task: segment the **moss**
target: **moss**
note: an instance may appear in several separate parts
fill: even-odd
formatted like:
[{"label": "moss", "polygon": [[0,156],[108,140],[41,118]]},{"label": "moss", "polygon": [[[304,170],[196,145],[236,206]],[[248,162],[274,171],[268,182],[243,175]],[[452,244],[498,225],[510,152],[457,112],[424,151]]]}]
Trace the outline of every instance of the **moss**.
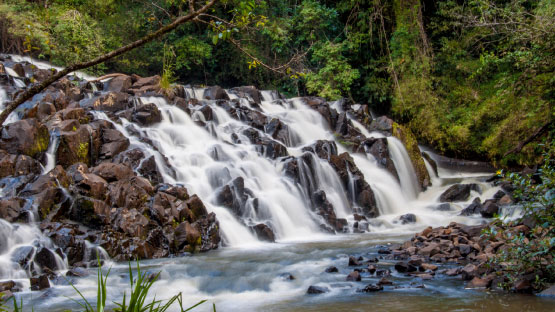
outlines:
[{"label": "moss", "polygon": [[83,142],[79,144],[76,154],[78,161],[86,163],[88,161],[89,149],[89,143],[87,142]]},{"label": "moss", "polygon": [[408,129],[394,122],[392,134],[402,142],[405,146],[415,171],[420,187],[424,188],[424,189],[430,185],[430,178],[423,159],[416,138],[412,132]]},{"label": "moss", "polygon": [[33,145],[25,151],[24,150],[24,154],[29,155],[27,156],[33,157],[40,153],[41,153],[45,152],[48,148],[50,141],[50,136],[48,131],[45,126],[44,128],[39,128],[39,132],[37,137]]}]

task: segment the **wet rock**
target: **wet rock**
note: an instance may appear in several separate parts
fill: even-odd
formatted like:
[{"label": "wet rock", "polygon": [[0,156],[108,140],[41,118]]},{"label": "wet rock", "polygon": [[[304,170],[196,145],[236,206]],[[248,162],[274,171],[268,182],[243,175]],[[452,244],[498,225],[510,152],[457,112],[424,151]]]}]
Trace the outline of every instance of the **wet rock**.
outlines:
[{"label": "wet rock", "polygon": [[100,150],[99,155],[100,159],[105,159],[112,158],[118,154],[126,150],[129,146],[130,142],[122,133],[115,129],[106,129],[103,131],[102,138],[103,144]]},{"label": "wet rock", "polygon": [[231,89],[231,91],[240,97],[250,97],[256,104],[260,104],[262,99],[262,96],[260,92],[256,87],[252,86],[241,86],[243,87],[238,87]]},{"label": "wet rock", "polygon": [[481,207],[480,214],[485,218],[491,218],[495,216],[495,215],[499,213],[499,207],[495,202],[491,201],[487,200],[489,201],[486,201],[482,208]]},{"label": "wet rock", "polygon": [[30,279],[31,289],[32,291],[36,291],[45,289],[50,288],[50,283],[46,274],[44,274],[37,277],[31,277]]},{"label": "wet rock", "polygon": [[474,277],[472,280],[467,283],[466,288],[488,288],[491,283],[491,280],[483,279],[479,277]]},{"label": "wet rock", "polygon": [[399,217],[401,218],[399,218],[403,225],[404,224],[415,223],[416,221],[416,216],[414,214],[408,213],[410,214],[406,214]]},{"label": "wet rock", "polygon": [[194,251],[195,247],[201,243],[201,235],[198,230],[189,223],[190,222],[185,221],[180,224],[175,230],[174,242],[175,246],[178,250],[183,250],[184,247],[187,246],[189,251]]},{"label": "wet rock", "polygon": [[373,155],[377,162],[380,167],[385,169],[394,177],[398,180],[399,179],[395,165],[393,161],[390,156],[387,140],[386,138],[369,138],[362,142],[361,147],[363,147],[365,152]]},{"label": "wet rock", "polygon": [[513,285],[512,291],[519,293],[531,293],[533,292],[533,288],[531,283],[528,279],[524,278],[517,280]]},{"label": "wet rock", "polygon": [[49,144],[50,136],[47,127],[42,124],[33,118],[29,119],[23,119],[7,125],[2,128],[2,134],[0,140],[0,148],[17,154],[24,154],[34,158],[47,150]]},{"label": "wet rock", "polygon": [[105,87],[105,91],[120,92],[127,92],[130,87],[131,89],[132,83],[132,79],[130,76],[124,75],[120,75],[113,78],[106,83]]},{"label": "wet rock", "polygon": [[467,200],[470,195],[470,190],[478,190],[478,185],[474,184],[455,184],[450,187],[445,191],[441,195],[439,200],[442,202],[450,202],[463,201]]},{"label": "wet rock", "polygon": [[438,266],[436,265],[426,263],[422,263],[420,266],[423,270],[428,271],[434,271],[438,270]]},{"label": "wet rock", "polygon": [[109,191],[108,198],[112,205],[116,207],[124,207],[128,209],[139,208],[149,200],[154,191],[154,190],[149,181],[142,177],[135,176],[127,179],[117,181],[109,186]]},{"label": "wet rock", "polygon": [[43,247],[37,251],[34,259],[35,261],[43,270],[46,269],[52,272],[53,272],[58,269],[55,253],[47,248]]},{"label": "wet rock", "polygon": [[451,211],[452,209],[451,205],[448,203],[443,203],[441,204],[436,207],[436,210],[441,211]]},{"label": "wet rock", "polygon": [[139,106],[132,115],[132,120],[138,123],[143,126],[149,126],[155,123],[158,123],[162,121],[162,117],[160,111],[156,105],[151,103],[150,103]]},{"label": "wet rock", "polygon": [[349,273],[346,279],[346,281],[361,281],[361,276],[359,272],[358,271],[354,271],[350,273]]},{"label": "wet rock", "polygon": [[319,158],[324,159],[329,161],[330,160],[332,155],[337,157],[337,147],[335,143],[336,142],[325,140],[317,140],[316,142],[311,145],[303,147],[302,150],[305,151],[315,153]]},{"label": "wet rock", "polygon": [[129,94],[121,92],[108,92],[110,93],[103,94],[99,96],[94,97],[90,99],[85,99],[80,101],[80,106],[83,108],[92,109],[101,111],[112,112],[116,112],[120,111],[125,110],[131,106],[130,98]]},{"label": "wet rock", "polygon": [[431,257],[441,252],[441,250],[439,244],[435,243],[429,243],[428,245],[418,250],[418,254],[424,256]]},{"label": "wet rock", "polygon": [[[12,291],[16,286],[16,284],[14,281],[10,280],[11,281],[6,281],[0,282],[0,292],[8,291]],[[1,299],[7,299],[5,298],[1,297],[3,298]]]},{"label": "wet rock", "polygon": [[381,116],[372,121],[370,125],[370,129],[372,130],[385,132],[387,133],[391,133],[393,126],[393,120],[385,116]]},{"label": "wet rock", "polygon": [[336,273],[338,272],[338,268],[334,266],[329,266],[331,267],[326,268],[325,272],[328,273]]},{"label": "wet rock", "polygon": [[470,263],[463,267],[461,271],[463,281],[464,280],[470,280],[477,276],[478,276],[478,267],[475,265]]},{"label": "wet rock", "polygon": [[311,287],[310,285],[307,291],[307,294],[321,294],[326,293],[330,291],[329,288],[320,286],[316,286],[312,285]]},{"label": "wet rock", "polygon": [[544,290],[537,295],[541,297],[546,297],[555,298],[555,285],[551,285],[550,287]]},{"label": "wet rock", "polygon": [[513,200],[511,196],[509,195],[505,195],[499,199],[498,202],[499,205],[504,206],[509,205],[513,203]]},{"label": "wet rock", "polygon": [[124,164],[111,163],[107,162],[104,162],[97,166],[98,167],[91,168],[90,172],[94,174],[99,176],[104,179],[108,182],[112,182],[129,178],[134,175],[133,170],[128,166]]},{"label": "wet rock", "polygon": [[138,89],[142,88],[146,86],[154,86],[158,85],[161,79],[161,77],[157,75],[149,77],[147,77],[141,78],[143,77],[137,77],[137,80],[133,83],[132,88],[134,89]]},{"label": "wet rock", "polygon": [[22,218],[23,208],[26,204],[26,200],[21,198],[4,198],[0,200],[0,218],[4,219],[9,222],[14,222],[21,218]]},{"label": "wet rock", "polygon": [[379,277],[386,277],[391,276],[391,271],[388,269],[378,269],[376,272],[376,276]]},{"label": "wet rock", "polygon": [[393,282],[389,280],[384,277],[383,277],[378,281],[377,285],[393,285]]},{"label": "wet rock", "polygon": [[110,215],[111,207],[104,202],[96,199],[80,196],[75,199],[71,208],[70,219],[81,223],[89,227],[96,229],[101,229],[102,226],[110,223]]},{"label": "wet rock", "polygon": [[367,292],[365,293],[381,291],[384,289],[382,285],[378,284],[370,284],[366,286],[360,291],[362,292]]},{"label": "wet rock", "polygon": [[405,262],[397,262],[395,265],[396,272],[397,271],[401,273],[415,272],[419,269],[418,268]]},{"label": "wet rock", "polygon": [[274,233],[271,228],[266,225],[261,223],[256,225],[250,228],[255,232],[255,233],[259,240],[263,241],[274,242],[275,242],[275,237]]},{"label": "wet rock", "polygon": [[209,87],[204,90],[203,98],[210,100],[230,100],[225,90],[218,86],[211,86],[213,87]]},{"label": "wet rock", "polygon": [[358,266],[362,265],[360,263],[355,257],[351,256],[350,256],[348,261],[348,265],[351,266]]},{"label": "wet rock", "polygon": [[481,201],[479,197],[476,197],[471,204],[462,210],[460,214],[462,216],[469,216],[480,213],[481,209],[482,211],[482,206]]},{"label": "wet rock", "polygon": [[58,164],[66,168],[77,162],[81,162],[86,164],[90,164],[90,150],[91,152],[90,138],[91,138],[88,127],[83,127],[79,126],[71,131],[60,132],[58,149],[56,151],[56,160]]}]

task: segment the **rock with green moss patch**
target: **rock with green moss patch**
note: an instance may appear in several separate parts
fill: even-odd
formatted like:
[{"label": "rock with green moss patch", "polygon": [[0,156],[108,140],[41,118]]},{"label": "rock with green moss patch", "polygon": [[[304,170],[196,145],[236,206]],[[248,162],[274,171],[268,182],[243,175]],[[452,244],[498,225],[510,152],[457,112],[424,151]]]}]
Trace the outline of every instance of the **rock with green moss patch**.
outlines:
[{"label": "rock with green moss patch", "polygon": [[2,129],[2,133],[0,141],[0,148],[5,150],[13,154],[24,154],[33,157],[38,157],[40,153],[46,152],[50,139],[48,128],[34,118],[29,119],[24,119],[7,125]]}]

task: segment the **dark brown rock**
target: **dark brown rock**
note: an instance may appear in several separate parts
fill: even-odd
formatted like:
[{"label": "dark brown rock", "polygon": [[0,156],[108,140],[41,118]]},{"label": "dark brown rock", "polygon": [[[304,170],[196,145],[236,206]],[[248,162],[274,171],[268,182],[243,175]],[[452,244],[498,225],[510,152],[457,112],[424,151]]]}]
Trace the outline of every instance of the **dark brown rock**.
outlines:
[{"label": "dark brown rock", "polygon": [[32,117],[31,119],[23,119],[7,125],[2,128],[2,133],[0,141],[0,148],[9,151],[10,153],[23,154],[27,155],[31,157],[35,157],[47,150],[50,140],[50,136],[47,127],[42,124]]}]

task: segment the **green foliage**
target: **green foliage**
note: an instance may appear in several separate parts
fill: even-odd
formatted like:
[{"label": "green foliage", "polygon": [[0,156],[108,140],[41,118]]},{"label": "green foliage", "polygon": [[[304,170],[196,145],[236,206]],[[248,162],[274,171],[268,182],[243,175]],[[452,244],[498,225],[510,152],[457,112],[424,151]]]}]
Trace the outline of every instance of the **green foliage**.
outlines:
[{"label": "green foliage", "polygon": [[348,94],[353,81],[360,77],[358,69],[353,69],[346,59],[342,54],[343,45],[326,42],[314,48],[314,52],[312,58],[313,61],[322,64],[317,72],[308,74],[306,85],[309,92],[316,93],[320,96],[334,100],[341,98],[342,94]]},{"label": "green foliage", "polygon": [[504,267],[507,274],[508,282],[504,286],[509,289],[521,276],[531,273],[536,274],[534,288],[540,290],[551,283],[555,282],[555,143],[552,142],[544,154],[545,160],[543,165],[538,170],[538,176],[534,177],[530,175],[525,176],[515,173],[501,175],[515,186],[514,197],[521,202],[523,211],[523,220],[527,219],[532,221],[537,225],[527,233],[511,231],[510,224],[508,228],[498,221],[499,226],[490,229],[492,235],[499,235],[506,239],[509,248],[501,250],[493,260],[494,264]]}]

